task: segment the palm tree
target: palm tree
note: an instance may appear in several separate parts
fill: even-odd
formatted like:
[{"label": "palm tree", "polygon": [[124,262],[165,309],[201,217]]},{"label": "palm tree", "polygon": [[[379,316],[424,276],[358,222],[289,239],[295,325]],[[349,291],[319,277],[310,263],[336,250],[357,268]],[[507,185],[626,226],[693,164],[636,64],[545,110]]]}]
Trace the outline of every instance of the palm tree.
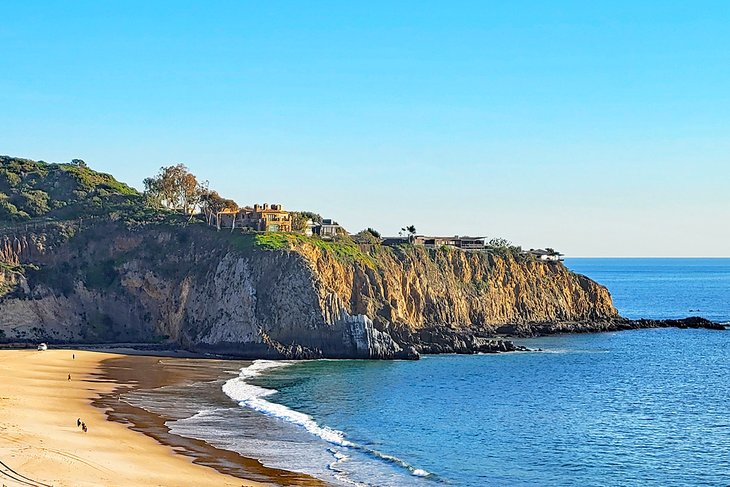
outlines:
[{"label": "palm tree", "polygon": [[404,234],[408,234],[408,242],[412,241],[415,236],[417,231],[415,226],[413,225],[408,225],[410,226],[403,227],[399,233],[399,235],[403,236]]}]

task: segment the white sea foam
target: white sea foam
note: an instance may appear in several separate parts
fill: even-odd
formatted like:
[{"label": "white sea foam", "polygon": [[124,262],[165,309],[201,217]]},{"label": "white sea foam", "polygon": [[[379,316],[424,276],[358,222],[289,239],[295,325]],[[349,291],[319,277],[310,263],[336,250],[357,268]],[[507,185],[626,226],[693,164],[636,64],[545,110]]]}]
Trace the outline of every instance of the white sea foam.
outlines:
[{"label": "white sea foam", "polygon": [[337,462],[341,462],[345,461],[350,458],[346,455],[344,453],[333,450],[330,450]]},{"label": "white sea foam", "polygon": [[369,485],[354,481],[347,475],[347,471],[341,468],[340,464],[345,462],[351,458],[349,456],[333,448],[329,448],[328,450],[333,456],[336,459],[328,465],[327,468],[334,473],[335,477],[336,478],[346,484],[358,487],[370,487]]},{"label": "white sea foam", "polygon": [[258,376],[265,371],[290,365],[290,362],[281,362],[262,360],[258,360],[248,367],[243,369],[238,377],[227,381],[223,386],[223,392],[240,404],[266,415],[276,417],[283,420],[303,427],[311,433],[330,443],[341,446],[354,446],[351,442],[345,440],[343,432],[326,427],[318,425],[309,415],[293,410],[283,405],[270,402],[264,398],[277,392],[276,390],[260,387],[249,383],[246,381]]},{"label": "white sea foam", "polygon": [[425,470],[414,467],[403,460],[394,456],[383,453],[360,445],[356,445],[357,448],[385,461],[399,466],[405,469],[415,476],[420,477],[435,477],[433,474]]},{"label": "white sea foam", "polygon": [[[311,416],[291,409],[286,406],[268,401],[264,399],[278,391],[262,387],[247,382],[269,370],[285,367],[292,364],[292,362],[280,361],[258,360],[251,365],[242,369],[238,377],[230,379],[223,384],[223,392],[242,406],[305,428],[310,433],[334,445],[355,449],[385,461],[399,466],[405,469],[415,476],[422,477],[435,477],[430,472],[417,468],[398,458],[346,440],[343,432],[318,424]],[[330,450],[335,459],[330,468],[350,458],[346,455],[334,450]]]}]

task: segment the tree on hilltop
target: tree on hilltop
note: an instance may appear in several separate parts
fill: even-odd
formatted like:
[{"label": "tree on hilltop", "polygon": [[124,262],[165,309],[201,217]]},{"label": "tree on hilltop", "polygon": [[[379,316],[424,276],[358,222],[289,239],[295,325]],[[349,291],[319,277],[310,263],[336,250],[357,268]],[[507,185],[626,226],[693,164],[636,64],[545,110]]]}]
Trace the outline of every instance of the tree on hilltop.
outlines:
[{"label": "tree on hilltop", "polygon": [[372,228],[369,228],[362,230],[356,234],[357,239],[362,242],[371,243],[379,243],[381,238],[381,234]]},{"label": "tree on hilltop", "polygon": [[200,204],[204,195],[209,192],[207,181],[200,183],[194,175],[190,173],[185,165],[178,164],[173,166],[161,167],[158,175],[144,179],[145,193],[151,205],[160,208],[165,208],[191,216]]},{"label": "tree on hilltop", "polygon": [[292,211],[290,213],[292,221],[292,230],[296,232],[304,232],[307,228],[309,221],[316,223],[321,223],[322,219],[321,215],[313,212],[307,211]]},{"label": "tree on hilltop", "polygon": [[214,218],[216,214],[224,210],[230,210],[237,211],[239,208],[238,204],[233,200],[224,198],[219,195],[217,191],[208,190],[202,195],[200,204],[201,210],[205,216],[208,224],[212,224]]},{"label": "tree on hilltop", "polygon": [[374,229],[370,227],[369,227],[362,232],[366,232],[370,234],[374,237],[379,239],[380,237],[381,239],[381,233]]},{"label": "tree on hilltop", "polygon": [[413,225],[408,225],[410,226],[403,227],[399,233],[400,236],[407,235],[410,242],[415,236],[417,232],[416,227]]}]

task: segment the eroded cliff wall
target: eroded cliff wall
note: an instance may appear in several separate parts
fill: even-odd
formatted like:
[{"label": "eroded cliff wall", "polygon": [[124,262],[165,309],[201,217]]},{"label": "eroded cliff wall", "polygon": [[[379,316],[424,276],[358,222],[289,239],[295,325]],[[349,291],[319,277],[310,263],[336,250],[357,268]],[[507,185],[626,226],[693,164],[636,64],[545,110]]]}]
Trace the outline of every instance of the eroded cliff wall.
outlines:
[{"label": "eroded cliff wall", "polygon": [[[414,354],[412,347],[434,333],[467,331],[485,338],[499,330],[528,334],[532,325],[550,322],[587,322],[612,320],[618,317],[607,290],[584,276],[573,274],[560,263],[520,262],[508,257],[446,249],[429,250],[421,247],[374,247],[360,258],[340,254],[322,246],[299,239],[287,250],[267,250],[253,245],[253,237],[229,235],[196,225],[183,228],[148,225],[134,228],[109,223],[78,232],[3,236],[0,240],[0,259],[7,264],[2,279],[6,288],[0,300],[0,338],[6,340],[42,340],[76,342],[174,342],[195,350],[209,350],[253,357],[339,357],[392,358]],[[24,275],[10,272],[20,266]]]},{"label": "eroded cliff wall", "polygon": [[350,305],[350,312],[371,316],[378,324],[401,324],[414,329],[443,325],[456,328],[472,327],[494,329],[497,325],[560,321],[585,321],[617,318],[617,313],[607,289],[584,276],[573,273],[560,263],[547,263],[530,260],[519,262],[509,256],[503,257],[480,252],[466,252],[450,248],[434,249],[412,246],[380,248],[373,257],[374,266],[344,264],[334,256],[313,245],[304,244],[297,249],[309,262],[321,293],[334,293]]}]

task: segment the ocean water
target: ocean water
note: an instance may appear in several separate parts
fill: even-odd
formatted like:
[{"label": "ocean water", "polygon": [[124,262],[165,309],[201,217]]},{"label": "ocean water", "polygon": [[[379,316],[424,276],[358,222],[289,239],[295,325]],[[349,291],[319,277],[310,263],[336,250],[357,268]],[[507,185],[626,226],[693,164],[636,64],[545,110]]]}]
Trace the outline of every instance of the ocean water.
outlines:
[{"label": "ocean water", "polygon": [[[609,333],[554,336],[521,341],[538,352],[461,356],[427,356],[419,361],[367,361],[325,360],[295,363],[256,361],[208,385],[225,393],[213,400],[211,394],[199,394],[195,412],[168,423],[174,433],[193,437],[261,459],[267,465],[309,472],[336,485],[412,486],[726,486],[730,485],[730,331],[656,329]],[[693,314],[730,322],[730,259],[569,259],[566,265],[608,286],[621,313],[630,317],[667,318]]]},{"label": "ocean water", "polygon": [[566,260],[566,265],[574,271],[585,275],[608,287],[616,306],[621,314],[628,318],[681,318],[689,316],[701,316],[715,321],[724,322],[730,321],[730,258],[574,258]]}]

